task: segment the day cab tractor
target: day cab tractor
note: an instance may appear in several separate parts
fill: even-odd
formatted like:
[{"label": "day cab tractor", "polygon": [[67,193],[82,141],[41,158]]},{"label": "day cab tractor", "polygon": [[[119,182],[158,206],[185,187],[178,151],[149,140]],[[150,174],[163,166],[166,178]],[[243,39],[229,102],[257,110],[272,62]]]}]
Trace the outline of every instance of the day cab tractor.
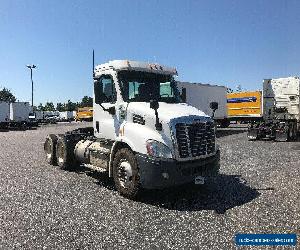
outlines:
[{"label": "day cab tractor", "polygon": [[278,141],[288,141],[297,140],[300,132],[300,81],[299,77],[285,77],[287,78],[267,79],[263,80],[263,119],[252,122],[248,129],[248,140],[255,140],[266,139]]},{"label": "day cab tractor", "polygon": [[[62,170],[73,170],[80,165],[99,171],[106,171],[109,177],[113,178],[117,190],[124,196],[130,198],[135,198],[142,189],[159,189],[192,182],[202,185],[207,177],[216,176],[219,171],[220,152],[215,141],[215,127],[212,118],[201,111],[183,102],[184,96],[179,94],[174,77],[177,73],[176,69],[154,64],[124,60],[116,60],[96,66],[93,73],[94,84],[93,127],[76,129],[61,135],[52,134],[47,137],[44,146],[48,163],[59,166]],[[211,108],[217,109],[217,103],[212,103]]]}]

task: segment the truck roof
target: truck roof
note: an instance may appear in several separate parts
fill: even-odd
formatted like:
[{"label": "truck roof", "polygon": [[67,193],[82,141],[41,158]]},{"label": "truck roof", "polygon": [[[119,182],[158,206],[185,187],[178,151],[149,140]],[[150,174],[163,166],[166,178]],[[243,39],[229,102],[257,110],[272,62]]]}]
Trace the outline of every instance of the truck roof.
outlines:
[{"label": "truck roof", "polygon": [[117,71],[126,70],[131,71],[129,70],[136,71],[140,71],[170,75],[177,75],[177,71],[176,68],[169,67],[157,64],[158,63],[150,63],[138,61],[128,60],[113,60],[106,63],[95,66],[95,74],[97,75],[109,69],[112,69]]},{"label": "truck roof", "polygon": [[292,79],[299,79],[299,77],[297,76],[291,76],[287,77],[276,78],[268,79],[263,79],[266,80],[276,80],[279,81],[277,80],[281,81],[279,80]]}]

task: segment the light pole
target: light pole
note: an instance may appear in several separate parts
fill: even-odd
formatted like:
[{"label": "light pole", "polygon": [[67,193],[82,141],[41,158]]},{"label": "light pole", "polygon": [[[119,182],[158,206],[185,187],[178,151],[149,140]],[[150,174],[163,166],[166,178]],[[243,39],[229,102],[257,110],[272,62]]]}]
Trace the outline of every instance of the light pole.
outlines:
[{"label": "light pole", "polygon": [[32,90],[32,99],[31,97],[32,101],[31,99],[32,103],[32,108],[33,106],[33,77],[32,70],[36,68],[37,68],[37,66],[33,64],[31,65],[26,65],[26,67],[30,69],[31,76]]}]

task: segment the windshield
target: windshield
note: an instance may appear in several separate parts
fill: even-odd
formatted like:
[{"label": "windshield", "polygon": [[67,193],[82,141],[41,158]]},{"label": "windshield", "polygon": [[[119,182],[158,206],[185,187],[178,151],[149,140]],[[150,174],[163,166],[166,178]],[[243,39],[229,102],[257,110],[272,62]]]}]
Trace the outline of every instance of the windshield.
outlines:
[{"label": "windshield", "polygon": [[176,86],[176,83],[171,75],[165,75],[145,72],[129,71],[121,71],[118,75],[120,82],[121,89],[123,98],[125,102],[148,102],[152,99],[160,102],[173,103],[178,103],[181,101],[180,99],[178,90]]}]

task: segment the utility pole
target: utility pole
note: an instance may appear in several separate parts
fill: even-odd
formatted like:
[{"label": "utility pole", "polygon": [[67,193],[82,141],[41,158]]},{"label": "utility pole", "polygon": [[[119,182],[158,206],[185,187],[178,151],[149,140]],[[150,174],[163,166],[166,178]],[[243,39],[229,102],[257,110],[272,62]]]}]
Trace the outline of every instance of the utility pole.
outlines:
[{"label": "utility pole", "polygon": [[31,85],[32,89],[32,93],[31,100],[32,108],[33,106],[33,75],[32,70],[36,68],[37,68],[37,66],[33,64],[31,65],[26,65],[26,67],[30,69],[31,79],[32,87]]}]

